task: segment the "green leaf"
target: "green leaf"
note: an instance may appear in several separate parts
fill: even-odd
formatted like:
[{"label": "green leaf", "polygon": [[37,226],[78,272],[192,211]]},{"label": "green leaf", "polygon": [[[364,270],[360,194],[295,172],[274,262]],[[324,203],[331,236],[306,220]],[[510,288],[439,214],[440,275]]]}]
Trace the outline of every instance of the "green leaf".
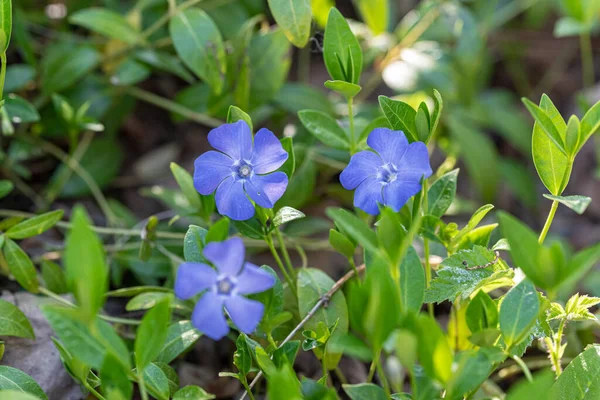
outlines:
[{"label": "green leaf", "polygon": [[565,134],[566,148],[567,153],[570,157],[574,157],[577,151],[580,134],[580,123],[578,118],[573,114],[569,119],[566,130]]},{"label": "green leaf", "polygon": [[117,358],[109,354],[105,359],[100,372],[100,378],[102,390],[106,398],[125,399],[131,399],[133,392],[133,386],[127,375],[129,371],[124,368]]},{"label": "green leaf", "polygon": [[40,399],[47,400],[49,399],[35,380],[25,373],[15,368],[7,366],[0,366],[0,392],[7,390],[13,390],[30,394]]},{"label": "green leaf", "polygon": [[291,114],[297,114],[299,111],[307,109],[314,109],[330,115],[334,115],[335,111],[332,106],[331,102],[326,94],[322,91],[312,86],[293,82],[286,82],[277,93],[274,100],[277,105]]},{"label": "green leaf", "polygon": [[445,174],[433,183],[428,192],[428,214],[436,216],[440,218],[444,215],[454,200],[456,193],[457,176],[458,176],[459,169],[455,169]]},{"label": "green leaf", "polygon": [[[535,166],[540,178],[548,190],[554,195],[560,195],[568,183],[571,169],[571,165],[567,156],[557,148],[541,127],[537,121],[534,125],[532,139],[532,153]],[[548,96],[543,95],[540,102],[540,107],[546,114],[561,135],[566,131],[567,125],[558,111]]]},{"label": "green leaf", "polygon": [[425,302],[441,302],[445,300],[453,300],[459,297],[465,299],[477,290],[487,285],[493,285],[497,287],[512,285],[512,277],[515,273],[501,260],[485,268],[479,268],[471,270],[466,269],[485,265],[495,260],[495,253],[481,246],[475,246],[470,250],[461,250],[442,261],[436,277],[432,281],[430,286],[425,293]]},{"label": "green leaf", "polygon": [[414,248],[411,246],[400,265],[400,291],[401,309],[404,313],[411,312],[418,312],[423,304],[426,284],[425,277],[425,273],[419,257]]},{"label": "green leaf", "polygon": [[466,315],[466,322],[469,329],[473,334],[491,328],[495,328],[498,324],[498,309],[496,304],[486,292],[481,289],[471,300],[467,306]]},{"label": "green leaf", "polygon": [[329,234],[329,242],[336,251],[343,255],[347,258],[353,257],[356,248],[354,244],[345,236],[341,233],[333,229],[330,229]]},{"label": "green leaf", "polygon": [[30,123],[39,121],[40,115],[34,106],[26,100],[21,97],[11,93],[5,99],[4,107],[12,123]]},{"label": "green leaf", "polygon": [[440,93],[435,89],[433,89],[434,100],[434,104],[435,104],[433,113],[431,117],[431,125],[430,123],[431,128],[430,139],[434,135],[438,125],[441,115],[443,108],[443,101]]},{"label": "green leaf", "polygon": [[365,22],[371,30],[373,35],[376,36],[386,31],[389,23],[389,0],[353,0],[353,2],[360,13]]},{"label": "green leaf", "polygon": [[220,242],[226,240],[229,234],[230,219],[223,217],[211,226],[206,235],[204,239],[205,243],[214,242]]},{"label": "green leaf", "polygon": [[430,133],[429,124],[429,117],[427,107],[423,101],[419,107],[416,114],[415,119],[415,123],[416,131],[415,131],[419,140],[427,144]]},{"label": "green leaf", "polygon": [[233,356],[233,362],[236,367],[241,375],[245,377],[250,371],[252,367],[252,356],[245,334],[240,334],[236,340],[236,351]]},{"label": "green leaf", "polygon": [[345,150],[350,147],[350,143],[347,134],[333,118],[326,114],[315,110],[303,110],[298,113],[301,123],[307,128],[309,132],[325,145],[335,148]]},{"label": "green leaf", "polygon": [[149,309],[153,307],[159,302],[166,298],[171,296],[171,293],[165,292],[145,292],[137,295],[128,301],[125,307],[126,311],[132,311],[145,310]]},{"label": "green leaf", "polygon": [[0,199],[5,197],[12,191],[14,187],[11,181],[7,180],[0,180]]},{"label": "green leaf", "polygon": [[[327,291],[331,289],[335,282],[321,270],[310,268],[305,268],[298,271],[297,285],[297,289],[299,312],[300,318],[304,318],[308,313]],[[337,323],[337,327],[332,334],[332,338],[343,336],[348,332],[348,309],[346,304],[346,300],[343,293],[338,291],[329,300],[327,308],[322,307],[317,310],[313,317],[308,320],[304,327],[307,330],[312,330],[316,331],[319,323],[324,323],[326,327],[330,327]],[[328,370],[335,369],[341,357],[340,353],[326,351],[326,358],[324,362],[325,366]]]},{"label": "green leaf", "polygon": [[199,193],[195,190],[193,179],[191,174],[177,164],[171,161],[170,168],[172,173],[176,180],[184,195],[188,200],[191,206],[198,210],[202,210],[202,204]]},{"label": "green leaf", "polygon": [[303,218],[306,216],[304,213],[291,207],[286,206],[279,209],[273,218],[273,227],[277,227],[286,223]]},{"label": "green leaf", "polygon": [[102,243],[95,232],[91,229],[89,218],[83,206],[76,206],[73,211],[71,219],[72,228],[67,236],[64,258],[65,273],[68,286],[73,293],[79,305],[90,320],[98,313],[104,302],[104,296],[107,290],[108,282],[108,270]]},{"label": "green leaf", "polygon": [[390,261],[390,265],[393,266],[400,264],[400,246],[398,244],[404,240],[406,236],[406,231],[402,225],[399,216],[391,208],[387,207],[382,210],[380,219],[377,223],[377,237],[381,246],[386,253]]},{"label": "green leaf", "polygon": [[15,242],[10,239],[6,238],[3,248],[4,250],[4,255],[10,272],[21,286],[25,289],[33,293],[37,293],[39,285],[36,270],[29,256]]},{"label": "green leaf", "polygon": [[[249,111],[272,100],[283,86],[286,81],[291,61],[289,55],[290,45],[282,30],[274,30],[266,33],[260,33],[253,36],[249,46],[250,84],[250,106]],[[264,78],[269,76],[269,80]]]},{"label": "green leaf", "polygon": [[23,392],[19,390],[13,390],[10,389],[6,390],[1,390],[0,393],[0,400],[41,400],[41,398],[25,392]]},{"label": "green leaf", "polygon": [[338,93],[342,95],[348,99],[354,98],[362,89],[359,85],[347,82],[340,80],[329,80],[324,83],[325,87]]},{"label": "green leaf", "polygon": [[[328,72],[332,79],[344,81],[351,83],[358,84],[362,70],[363,60],[362,50],[358,41],[352,32],[347,22],[343,16],[336,8],[332,7],[329,14],[325,31],[323,46],[323,55],[325,64]],[[350,71],[347,67],[350,66]]]},{"label": "green leaf", "polygon": [[170,304],[170,297],[157,303],[156,306],[146,313],[138,330],[135,343],[135,349],[136,365],[139,371],[144,370],[153,361],[154,361],[160,352],[166,340],[168,331],[168,326],[171,317]]},{"label": "green leaf", "polygon": [[400,304],[398,290],[390,274],[388,264],[379,258],[373,261],[369,266],[365,286],[369,295],[366,305],[363,304],[364,312],[362,326],[370,343],[376,354],[380,351],[393,330],[398,327],[398,320],[400,316]]},{"label": "green leaf", "polygon": [[95,48],[84,45],[70,45],[62,44],[49,47],[45,50],[45,57],[43,58],[41,75],[43,92],[49,94],[61,91],[70,87],[86,75],[97,66],[101,59],[101,55]]},{"label": "green leaf", "polygon": [[312,15],[310,4],[308,0],[268,0],[268,4],[275,20],[284,32],[289,41],[297,47],[302,48],[307,44],[310,35]]},{"label": "green leaf", "polygon": [[487,204],[482,206],[476,210],[470,218],[467,224],[464,228],[459,231],[458,235],[453,238],[453,242],[457,242],[463,238],[467,234],[477,227],[478,225],[483,219],[494,207],[492,204]]},{"label": "green leaf", "polygon": [[184,240],[184,244],[183,248],[184,252],[184,257],[187,262],[204,262],[205,260],[202,254],[202,250],[205,244],[205,238],[207,234],[207,230],[201,227],[194,225],[190,225],[185,235]]},{"label": "green leaf", "polygon": [[156,398],[160,400],[168,400],[170,396],[169,380],[164,372],[160,367],[153,363],[144,368],[143,373],[143,380],[149,389],[151,389]]},{"label": "green leaf", "polygon": [[6,77],[4,89],[4,93],[10,93],[17,92],[21,90],[30,85],[36,76],[36,70],[32,66],[25,64],[12,64],[6,68]]},{"label": "green leaf", "polygon": [[249,238],[258,239],[262,240],[266,237],[262,226],[256,217],[245,221],[233,221],[235,227],[240,234]]},{"label": "green leaf", "polygon": [[205,390],[197,386],[189,385],[182,388],[175,393],[172,400],[209,400],[214,399],[217,397],[205,391]]},{"label": "green leaf", "polygon": [[578,214],[583,214],[591,202],[593,200],[589,197],[580,195],[562,196],[556,196],[545,194],[543,196],[548,199],[558,202],[566,206],[574,211]]},{"label": "green leaf", "polygon": [[532,283],[528,280],[524,280],[509,291],[500,306],[499,317],[499,324],[505,342],[508,348],[521,342],[534,324],[538,316],[540,309],[540,303],[537,291]]},{"label": "green leaf", "polygon": [[198,8],[190,8],[177,14],[172,17],[169,25],[170,35],[177,53],[185,65],[189,68],[200,78],[209,84],[216,94],[221,94],[223,87],[224,75],[226,71],[226,58],[224,46],[221,34],[212,19],[202,10]]},{"label": "green leaf", "polygon": [[8,47],[10,41],[12,28],[12,0],[0,0],[0,53],[5,53]]},{"label": "green leaf", "polygon": [[84,317],[79,309],[67,308],[61,306],[45,305],[40,308],[53,330],[70,353],[76,355],[84,364],[100,370],[108,353],[115,356],[126,369],[130,369],[129,353],[128,349],[114,330],[108,323],[96,318],[90,327],[85,315]]},{"label": "green leaf", "polygon": [[35,339],[35,334],[28,319],[18,307],[4,300],[0,300],[0,336],[11,336],[22,337],[31,339]]},{"label": "green leaf", "polygon": [[194,77],[183,65],[179,58],[167,52],[160,51],[149,48],[145,48],[137,51],[134,55],[137,60],[155,68],[178,76],[190,84],[194,82]]},{"label": "green leaf", "polygon": [[596,133],[600,127],[600,102],[598,102],[588,110],[581,120],[577,150],[576,151],[578,152],[592,135]]},{"label": "green leaf", "polygon": [[290,365],[286,365],[280,369],[275,369],[272,374],[270,374],[267,384],[267,394],[269,399],[303,400],[303,398],[300,387],[300,384],[293,369]]},{"label": "green leaf", "polygon": [[553,119],[541,108],[534,103],[524,97],[522,100],[528,110],[539,126],[557,148],[565,155],[567,154],[564,144],[564,132],[560,131],[554,124]]},{"label": "green leaf", "polygon": [[419,342],[418,351],[419,360],[425,371],[430,377],[444,383],[448,382],[452,376],[452,370],[453,354],[447,339],[436,321],[428,315],[420,314],[417,321],[418,338]]},{"label": "green leaf", "polygon": [[293,143],[293,137],[285,137],[281,139],[281,143],[284,150],[288,153],[288,157],[284,164],[280,168],[279,170],[287,175],[288,180],[292,179],[295,171],[295,164],[296,162],[295,157],[295,153]]},{"label": "green leaf", "polygon": [[75,25],[81,26],[99,34],[114,39],[130,44],[135,44],[142,41],[140,33],[130,25],[128,21],[122,15],[108,9],[92,7],[76,11],[69,18],[69,22]]},{"label": "green leaf", "polygon": [[481,351],[468,350],[459,354],[452,372],[452,376],[447,385],[447,390],[445,398],[458,400],[464,398],[464,396],[480,387],[482,383],[486,380],[492,371],[494,366],[486,354]]},{"label": "green leaf", "polygon": [[51,228],[59,221],[63,218],[64,210],[56,210],[27,219],[11,227],[5,234],[8,237],[12,239],[22,239],[38,235]]},{"label": "green leaf", "polygon": [[328,208],[326,211],[327,216],[331,218],[336,224],[339,227],[352,239],[356,242],[361,244],[365,250],[375,253],[378,251],[378,243],[376,235],[374,231],[370,229],[368,225],[357,217],[346,210],[339,208]]},{"label": "green leaf", "polygon": [[415,122],[416,116],[416,111],[408,104],[398,100],[394,100],[384,96],[379,96],[378,98],[380,106],[392,129],[402,131],[407,135],[407,139],[411,142],[418,141],[418,136],[416,130],[416,126]]},{"label": "green leaf", "polygon": [[360,384],[356,384],[352,385],[348,384],[341,385],[348,396],[352,400],[387,400],[388,398],[385,393],[384,389],[374,384],[368,383],[364,383]]},{"label": "green leaf", "polygon": [[156,358],[156,361],[167,363],[171,362],[180,355],[192,347],[200,337],[202,334],[192,326],[191,321],[180,321],[169,326],[165,342]]},{"label": "green leaf", "polygon": [[590,346],[573,360],[569,364],[551,388],[549,399],[554,400],[568,399],[571,400],[592,400],[600,397],[600,382],[597,378],[600,374],[600,346],[595,344]]},{"label": "green leaf", "polygon": [[251,118],[248,114],[241,109],[235,106],[231,105],[228,110],[227,117],[227,123],[232,123],[236,122],[240,120],[244,121],[249,126],[251,133],[253,130],[253,126]]},{"label": "green leaf", "polygon": [[574,18],[568,17],[561,17],[555,24],[553,33],[554,37],[559,38],[571,36],[578,36],[582,34],[589,33],[590,27]]},{"label": "green leaf", "polygon": [[545,399],[549,398],[548,393],[554,382],[554,374],[552,370],[547,369],[533,375],[533,382],[529,382],[525,377],[511,387],[507,395],[506,400],[529,400],[537,398]]},{"label": "green leaf", "polygon": [[68,289],[65,276],[63,270],[60,266],[55,263],[48,260],[42,260],[41,265],[41,271],[43,280],[47,288],[53,292],[59,294],[63,294],[68,292]]}]

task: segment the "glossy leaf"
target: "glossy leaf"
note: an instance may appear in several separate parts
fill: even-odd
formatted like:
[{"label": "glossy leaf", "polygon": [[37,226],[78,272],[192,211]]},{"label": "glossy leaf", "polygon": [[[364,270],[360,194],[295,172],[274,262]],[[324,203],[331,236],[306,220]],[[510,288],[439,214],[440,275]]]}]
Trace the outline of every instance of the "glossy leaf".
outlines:
[{"label": "glossy leaf", "polygon": [[92,319],[98,312],[104,303],[104,298],[108,285],[108,269],[106,263],[103,245],[97,235],[90,227],[90,220],[83,206],[76,206],[72,214],[71,221],[72,228],[67,236],[64,260],[65,272],[68,286],[73,293],[79,305],[84,311],[88,318]]},{"label": "glossy leaf", "polygon": [[286,223],[303,218],[306,216],[304,213],[291,207],[283,207],[279,209],[273,218],[273,227],[277,227]]},{"label": "glossy leaf", "polygon": [[408,104],[398,100],[394,100],[384,96],[379,96],[379,104],[392,129],[402,131],[405,133],[410,142],[418,141],[415,122],[416,116],[416,111]]},{"label": "glossy leaf", "polygon": [[457,178],[459,170],[455,169],[445,174],[432,184],[428,191],[428,214],[430,214],[441,218],[449,208],[456,195],[456,190]]},{"label": "glossy leaf", "polygon": [[34,396],[42,400],[48,400],[47,396],[36,381],[25,373],[15,368],[7,366],[0,366],[0,392],[7,390],[13,390],[26,393]]},{"label": "glossy leaf", "polygon": [[[333,286],[335,282],[321,270],[309,268],[299,270],[297,281],[297,289],[299,312],[300,317],[304,318],[322,296]],[[331,327],[337,323],[337,327],[332,334],[332,338],[345,335],[348,331],[348,311],[345,298],[343,293],[338,291],[331,297],[327,308],[320,308],[308,322],[303,326],[307,330],[317,330],[318,323],[324,323],[326,327]],[[325,365],[328,370],[336,368],[342,354],[326,351]]]},{"label": "glossy leaf", "polygon": [[202,203],[199,195],[194,186],[193,178],[192,178],[191,174],[177,164],[173,162],[170,165],[171,171],[176,180],[184,195],[188,200],[191,206],[198,210],[202,209]]},{"label": "glossy leaf", "polygon": [[185,65],[189,68],[200,78],[207,82],[216,94],[220,94],[223,88],[223,77],[226,71],[225,52],[221,34],[212,19],[202,10],[198,8],[190,8],[177,14],[172,17],[169,25],[170,35],[177,53]]},{"label": "glossy leaf", "polygon": [[421,314],[418,319],[418,341],[419,339],[418,354],[419,360],[423,368],[430,377],[439,381],[445,383],[452,377],[452,370],[453,354],[447,339],[436,321],[428,315]]},{"label": "glossy leaf", "polygon": [[55,263],[48,260],[43,260],[41,263],[41,271],[43,280],[47,288],[53,292],[59,294],[63,294],[68,292],[68,289],[63,269]]},{"label": "glossy leaf", "polygon": [[253,126],[251,118],[248,114],[238,107],[231,105],[228,110],[227,117],[227,123],[233,123],[242,120],[248,125],[251,131],[253,131]]},{"label": "glossy leaf", "polygon": [[323,46],[323,55],[326,67],[329,74],[333,80],[339,80],[351,83],[358,84],[362,70],[363,59],[362,50],[359,43],[342,14],[335,8],[330,9],[325,32]]},{"label": "glossy leaf", "polygon": [[361,244],[365,250],[372,252],[377,252],[378,248],[378,244],[376,235],[374,231],[360,219],[346,210],[339,208],[328,208],[325,213],[348,235],[355,241]]},{"label": "glossy leaf", "polygon": [[169,363],[193,346],[202,334],[192,326],[190,321],[180,321],[169,326],[165,341],[156,359],[159,362]]},{"label": "glossy leaf", "polygon": [[189,385],[178,390],[173,396],[173,400],[210,400],[215,398],[215,396],[207,392],[203,389],[197,386]]},{"label": "glossy leaf", "polygon": [[425,272],[421,262],[420,258],[412,246],[410,246],[405,256],[400,265],[400,291],[401,309],[403,313],[418,312],[423,304],[425,293]]},{"label": "glossy leaf", "polygon": [[343,388],[346,393],[351,400],[386,400],[388,399],[383,388],[374,384],[370,383],[364,383],[360,384],[344,384]]},{"label": "glossy leaf", "polygon": [[564,132],[559,130],[554,124],[553,120],[546,112],[546,111],[539,107],[529,100],[523,97],[523,102],[539,126],[555,146],[565,155],[567,154],[564,143]]},{"label": "glossy leaf", "polygon": [[268,0],[269,7],[275,20],[284,32],[289,41],[296,46],[302,48],[307,44],[310,35],[312,15],[309,0]]},{"label": "glossy leaf", "polygon": [[596,133],[600,127],[600,101],[595,104],[590,108],[582,118],[579,133],[579,138],[578,142],[577,151],[578,152],[592,135]]},{"label": "glossy leaf", "polygon": [[592,200],[590,197],[578,195],[564,196],[556,196],[545,194],[544,195],[545,198],[556,201],[566,206],[574,211],[578,214],[583,214],[591,202]]},{"label": "glossy leaf", "polygon": [[362,88],[359,85],[340,80],[329,80],[324,83],[325,87],[338,93],[342,95],[348,99],[353,98],[360,92]]},{"label": "glossy leaf", "polygon": [[104,8],[99,8],[93,7],[76,11],[69,18],[70,23],[81,26],[107,37],[121,41],[130,44],[135,44],[142,40],[140,33],[120,14]]},{"label": "glossy leaf", "polygon": [[330,229],[329,234],[329,242],[334,249],[338,252],[343,255],[347,258],[353,257],[356,248],[354,244],[345,236],[341,233],[333,229]]},{"label": "glossy leaf", "polygon": [[10,120],[13,124],[37,122],[40,118],[40,115],[34,106],[29,102],[21,97],[11,93],[5,97],[5,101],[4,106]]},{"label": "glossy leaf", "polygon": [[11,181],[7,180],[0,180],[0,199],[6,196],[12,191],[14,187]]},{"label": "glossy leaf", "polygon": [[6,261],[10,272],[21,286],[25,289],[33,293],[37,293],[39,285],[36,270],[30,258],[20,246],[10,239],[6,238],[3,248]]},{"label": "glossy leaf", "polygon": [[302,110],[298,115],[303,125],[307,128],[309,132],[325,145],[335,148],[342,149],[348,149],[350,145],[347,134],[333,118],[319,111],[313,110]]},{"label": "glossy leaf", "polygon": [[64,210],[56,210],[27,219],[13,226],[5,233],[7,237],[14,239],[22,239],[38,235],[51,228],[59,221],[63,218]]},{"label": "glossy leaf", "polygon": [[135,343],[135,349],[136,365],[139,370],[143,370],[153,361],[154,361],[160,352],[166,340],[168,332],[168,325],[171,316],[170,307],[170,298],[166,298],[156,304],[156,306],[146,313],[138,330]]},{"label": "glossy leaf", "polygon": [[127,375],[129,371],[124,368],[115,356],[109,355],[105,359],[101,369],[100,370],[100,376],[102,391],[107,398],[124,399],[131,399],[133,392],[133,386]]},{"label": "glossy leaf", "polygon": [[549,395],[549,399],[554,400],[564,399],[575,400],[591,400],[600,397],[600,382],[597,378],[600,374],[600,346],[595,344],[590,346],[573,360],[569,364],[551,388]]},{"label": "glossy leaf", "polygon": [[187,262],[204,262],[204,258],[202,254],[202,250],[205,244],[205,238],[207,234],[207,230],[201,227],[194,225],[190,225],[185,235],[183,248],[184,252],[184,257]]},{"label": "glossy leaf", "polygon": [[540,303],[537,291],[532,283],[528,280],[524,280],[509,291],[500,306],[499,317],[499,324],[505,343],[509,348],[518,343],[523,339],[535,322],[538,316],[540,309]]},{"label": "glossy leaf", "polygon": [[481,290],[471,299],[467,307],[466,314],[466,322],[469,329],[473,334],[490,328],[496,328],[498,321],[498,310],[497,306],[488,294]]},{"label": "glossy leaf", "polygon": [[15,305],[4,300],[0,300],[0,336],[9,336],[22,337],[31,339],[35,339],[35,335],[32,327],[29,321],[23,312]]},{"label": "glossy leaf", "polygon": [[95,68],[100,61],[101,56],[99,52],[93,48],[83,45],[56,45],[46,49],[44,58],[42,64],[41,78],[43,91],[48,94],[61,91],[68,88],[74,84]]}]

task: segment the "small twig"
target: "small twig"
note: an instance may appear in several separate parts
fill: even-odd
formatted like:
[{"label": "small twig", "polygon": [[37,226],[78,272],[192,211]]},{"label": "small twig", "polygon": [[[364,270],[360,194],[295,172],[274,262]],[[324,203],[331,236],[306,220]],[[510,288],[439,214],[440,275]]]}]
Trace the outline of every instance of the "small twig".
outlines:
[{"label": "small twig", "polygon": [[[297,333],[322,306],[326,306],[333,295],[349,280],[355,275],[355,271],[358,273],[365,271],[366,267],[363,263],[356,270],[352,270],[347,273],[334,284],[329,291],[322,295],[317,302],[307,314],[299,323],[282,342],[278,347],[279,349],[292,339]],[[249,385],[249,389],[252,389],[257,383],[262,376],[262,370],[255,377]],[[245,392],[240,398],[239,400],[243,400],[246,398],[247,392]]]},{"label": "small twig", "polygon": [[[471,267],[466,267],[465,270],[471,270],[484,269],[493,265],[498,262],[499,258],[499,253],[497,250],[495,253],[495,258],[491,261],[483,265],[479,265]],[[468,265],[466,261],[463,261],[463,265]]]}]

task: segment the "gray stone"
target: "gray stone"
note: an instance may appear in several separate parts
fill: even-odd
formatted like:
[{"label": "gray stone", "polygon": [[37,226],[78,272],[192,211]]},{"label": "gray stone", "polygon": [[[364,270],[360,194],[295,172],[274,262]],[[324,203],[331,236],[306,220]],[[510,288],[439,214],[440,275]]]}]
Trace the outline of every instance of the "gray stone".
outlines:
[{"label": "gray stone", "polygon": [[82,400],[84,396],[79,385],[75,382],[62,365],[59,354],[52,341],[53,331],[39,309],[40,298],[27,292],[12,293],[7,291],[3,291],[1,298],[16,305],[27,316],[35,332],[36,340],[22,338],[8,337],[3,338],[6,350],[1,363],[18,369],[30,375],[41,387],[47,395],[49,400]]}]

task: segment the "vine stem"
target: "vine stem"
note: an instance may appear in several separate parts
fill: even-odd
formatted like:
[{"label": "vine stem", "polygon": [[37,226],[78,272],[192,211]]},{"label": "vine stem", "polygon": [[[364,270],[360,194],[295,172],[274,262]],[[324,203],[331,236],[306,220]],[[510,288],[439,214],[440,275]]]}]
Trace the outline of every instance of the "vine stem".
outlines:
[{"label": "vine stem", "polygon": [[515,362],[520,366],[525,376],[529,382],[533,382],[533,378],[531,373],[526,363],[519,357],[515,355],[511,356]]},{"label": "vine stem", "polygon": [[286,281],[294,293],[296,293],[295,286],[293,281],[281,259],[274,245],[273,240],[271,234],[267,235],[265,240],[276,262]]},{"label": "vine stem", "polygon": [[[432,273],[430,259],[430,246],[428,238],[424,237],[423,240],[424,251],[425,265],[426,287],[429,288],[432,277]],[[428,210],[428,188],[425,183],[423,190],[423,205],[422,210],[424,215]],[[433,303],[428,303],[427,306],[428,312],[432,318],[434,316]]]},{"label": "vine stem", "polygon": [[554,200],[553,202],[547,218],[545,224],[541,233],[538,240],[539,244],[543,244],[544,241],[549,230],[555,215],[557,209],[559,204],[558,201]]},{"label": "vine stem", "polygon": [[82,382],[85,388],[93,395],[98,399],[101,400],[106,400],[105,397],[104,397],[98,392],[86,381],[85,381],[83,382]]},{"label": "vine stem", "polygon": [[288,269],[288,273],[290,273],[291,277],[294,278],[296,276],[294,267],[292,263],[283,237],[280,230],[279,231],[279,227],[276,227],[275,230],[280,249],[283,255],[284,260]]},{"label": "vine stem", "polygon": [[0,74],[0,101],[4,98],[3,95],[5,79],[7,66],[7,59],[6,52],[4,52],[0,54],[1,65]]},{"label": "vine stem", "polygon": [[554,355],[552,356],[552,360],[554,365],[556,376],[558,377],[562,374],[561,355],[561,349],[562,339],[564,328],[566,323],[566,319],[562,319],[559,326],[556,337],[554,348]]},{"label": "vine stem", "polygon": [[[347,273],[334,284],[329,291],[324,294],[311,309],[307,314],[281,343],[278,348],[280,348],[290,341],[315,314],[322,306],[326,305],[334,294],[348,281],[355,275],[355,270],[352,270]],[[250,384],[249,387],[251,389],[255,386],[262,376],[262,370],[255,377]],[[366,266],[363,264],[356,268],[356,273],[360,273],[366,271]],[[246,398],[247,392],[241,396],[239,400],[243,400]]]},{"label": "vine stem", "polygon": [[351,155],[355,153],[356,147],[355,129],[354,125],[353,104],[353,98],[349,96],[348,101],[348,111],[349,119],[350,141],[350,153]]}]

